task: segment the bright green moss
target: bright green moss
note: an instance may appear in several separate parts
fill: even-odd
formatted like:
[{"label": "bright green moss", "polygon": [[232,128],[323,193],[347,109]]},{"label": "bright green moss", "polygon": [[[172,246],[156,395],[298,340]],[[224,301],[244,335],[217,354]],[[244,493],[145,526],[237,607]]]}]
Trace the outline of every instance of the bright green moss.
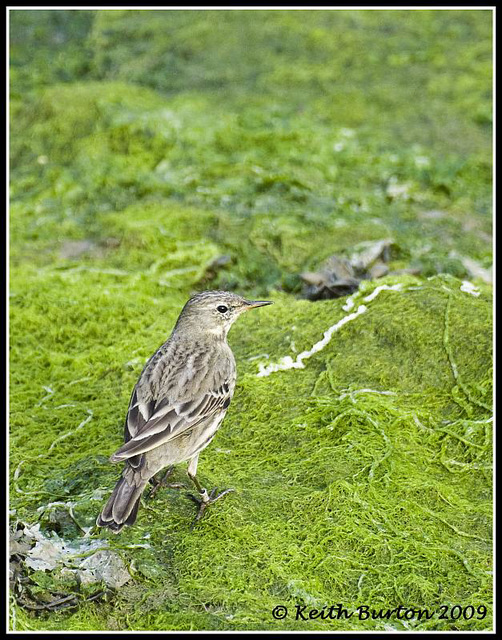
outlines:
[{"label": "bright green moss", "polygon": [[[218,286],[263,291],[275,285],[297,293],[299,271],[316,268],[331,253],[348,251],[359,241],[392,236],[397,241],[407,262],[429,275],[444,271],[461,278],[468,274],[453,249],[490,266],[491,132],[475,120],[460,95],[424,91],[423,83],[447,67],[455,87],[465,78],[477,80],[469,94],[483,110],[490,109],[489,12],[307,12],[303,20],[283,12],[272,13],[253,12],[253,19],[244,21],[241,12],[130,12],[98,11],[90,42],[99,72],[76,74],[65,83],[51,84],[13,104],[11,149],[13,161],[13,233],[31,234],[45,250],[44,236],[53,238],[52,225],[68,234],[100,238],[99,214],[126,209],[130,204],[171,198],[218,213],[208,236],[234,259]],[[351,70],[312,84],[316,70],[308,68],[304,75],[312,82],[287,79],[288,92],[276,94],[278,73],[294,73],[300,57],[331,70],[334,64]],[[261,48],[262,41],[283,43],[267,67],[252,81]],[[234,83],[230,78],[206,85],[208,64],[225,77],[243,64],[248,71]],[[348,115],[357,112],[358,102],[368,99],[375,117],[353,122]],[[244,29],[250,40],[246,56],[235,56]],[[457,47],[445,46],[438,34],[451,30]],[[209,40],[194,54],[198,30]],[[332,113],[332,103],[344,99],[344,111]],[[102,69],[99,60],[104,50],[110,66]],[[196,68],[204,83],[190,81]],[[246,94],[244,102],[234,92],[235,85]],[[370,61],[359,55],[361,50],[374,53]],[[395,84],[388,87],[380,75],[389,76]],[[144,61],[150,72],[136,75]],[[439,217],[426,218],[429,210],[439,210]],[[402,52],[395,59],[386,48]],[[374,93],[387,97],[381,105]],[[35,249],[39,261],[46,254]],[[146,33],[151,46],[143,47]],[[269,41],[269,29],[277,35]],[[142,55],[132,55],[137,46]]]},{"label": "bright green moss", "polygon": [[[200,471],[205,484],[235,487],[237,492],[216,507],[193,533],[188,530],[193,505],[177,492],[165,491],[143,506],[137,525],[109,542],[134,563],[145,594],[156,594],[157,604],[145,619],[140,603],[131,607],[128,588],[114,598],[113,611],[100,604],[103,620],[91,628],[191,628],[250,628],[304,628],[301,622],[274,622],[269,613],[277,603],[325,606],[335,600],[353,608],[367,601],[379,609],[401,602],[424,607],[457,602],[483,604],[489,602],[491,425],[489,409],[491,345],[481,334],[490,323],[491,306],[487,289],[477,298],[459,291],[460,281],[437,279],[408,291],[381,292],[362,316],[351,321],[301,370],[280,371],[264,378],[256,378],[260,352],[274,361],[282,356],[311,347],[329,326],[344,316],[340,302],[307,303],[278,296],[275,306],[235,327],[230,338],[238,358],[240,374],[236,395],[222,432],[201,459]],[[78,304],[60,275],[46,280],[58,303],[59,313],[31,315],[49,293],[31,280],[21,312],[13,301],[13,382],[20,391],[12,397],[12,471],[24,460],[12,497],[19,518],[29,520],[36,508],[56,499],[77,501],[75,513],[83,525],[90,526],[101,503],[91,496],[107,494],[118,472],[105,459],[120,443],[121,423],[130,390],[145,358],[165,337],[182,300],[170,295],[150,305],[151,279],[121,279],[120,292],[110,275],[104,293],[92,274],[81,270],[72,277],[72,290],[78,292]],[[366,623],[319,621],[309,623],[317,629],[369,628]],[[445,346],[445,313],[450,299],[449,347],[458,368],[455,379]],[[151,549],[140,555],[126,545],[142,541],[148,532]],[[65,627],[77,628],[86,608],[64,619]],[[456,628],[487,628],[488,619],[482,625],[457,621]],[[71,430],[75,433],[48,450],[55,439]],[[74,429],[92,411],[92,419],[80,431]],[[21,335],[16,319],[31,322]],[[421,628],[454,628],[437,622]],[[167,580],[176,594],[163,595]],[[42,384],[54,390],[48,398]],[[119,611],[128,612],[126,625]]]},{"label": "bright green moss", "polygon": [[[164,490],[143,502],[137,524],[117,537],[95,530],[129,565],[133,579],[105,601],[81,604],[76,610],[33,615],[13,603],[12,628],[42,630],[280,630],[491,629],[492,398],[491,288],[478,281],[479,297],[460,290],[467,273],[457,253],[491,266],[490,13],[485,11],[201,12],[102,11],[76,12],[17,12],[12,22],[10,353],[10,469],[12,518],[58,531],[67,540],[79,540],[82,527],[90,527],[120,472],[107,458],[119,446],[130,391],[146,359],[167,337],[185,300],[195,290],[223,287],[275,300],[275,305],[243,317],[229,335],[240,372],[235,397],[221,431],[200,459],[200,476],[205,485],[236,488],[191,532],[194,505],[180,491]],[[349,255],[356,243],[391,237],[398,243],[391,268],[420,267],[422,277],[398,276],[362,283],[351,310],[343,310],[346,299],[312,303],[298,298],[301,270],[315,270],[330,254]],[[379,608],[487,605],[486,619],[433,620],[274,620],[270,613],[275,605],[321,607],[341,603],[350,611],[364,603]],[[259,368],[311,349],[325,331],[364,304],[368,309],[341,327],[323,349],[303,361],[306,367],[257,376]],[[56,574],[35,574],[38,590],[74,593],[78,587]],[[223,254],[232,258],[219,272],[208,274],[209,264]],[[42,46],[40,61],[26,58],[29,41]],[[402,286],[365,301],[379,285]],[[73,518],[53,502],[73,503]]]}]

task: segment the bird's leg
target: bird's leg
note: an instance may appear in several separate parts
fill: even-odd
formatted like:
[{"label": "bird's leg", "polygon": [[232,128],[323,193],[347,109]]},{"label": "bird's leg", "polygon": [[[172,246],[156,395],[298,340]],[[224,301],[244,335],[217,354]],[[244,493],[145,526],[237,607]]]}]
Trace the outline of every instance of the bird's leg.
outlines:
[{"label": "bird's leg", "polygon": [[177,489],[186,487],[181,483],[177,483],[167,484],[166,481],[172,474],[174,470],[174,466],[170,466],[160,480],[157,480],[154,475],[151,479],[150,477],[150,482],[153,486],[152,490],[150,491],[149,498],[153,498],[157,492],[161,487],[175,488]]},{"label": "bird's leg", "polygon": [[203,516],[208,506],[234,490],[233,488],[227,489],[217,495],[217,487],[216,487],[208,493],[207,489],[203,488],[196,476],[198,456],[190,460],[187,471],[189,477],[195,485],[199,493],[199,497],[197,497],[192,494],[188,494],[188,497],[192,500],[199,506],[199,510],[191,526],[192,530],[195,525]]}]

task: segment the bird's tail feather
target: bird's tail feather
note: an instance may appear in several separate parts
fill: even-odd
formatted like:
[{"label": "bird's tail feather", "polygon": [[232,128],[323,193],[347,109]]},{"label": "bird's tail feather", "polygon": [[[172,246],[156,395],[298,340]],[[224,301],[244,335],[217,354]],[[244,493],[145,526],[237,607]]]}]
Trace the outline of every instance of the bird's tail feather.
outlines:
[{"label": "bird's tail feather", "polygon": [[147,483],[142,480],[137,484],[134,480],[131,483],[126,477],[122,476],[117,483],[111,495],[98,518],[96,524],[101,527],[108,527],[115,533],[119,533],[125,525],[133,525],[136,519],[141,495]]}]

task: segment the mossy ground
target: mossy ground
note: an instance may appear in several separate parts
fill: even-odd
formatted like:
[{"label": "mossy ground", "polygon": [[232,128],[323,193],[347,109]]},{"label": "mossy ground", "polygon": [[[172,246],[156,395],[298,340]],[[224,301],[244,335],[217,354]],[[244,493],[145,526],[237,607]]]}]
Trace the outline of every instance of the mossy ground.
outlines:
[{"label": "mossy ground", "polygon": [[[190,532],[194,506],[180,492],[165,490],[143,503],[137,525],[115,538],[99,531],[129,564],[134,578],[107,602],[82,604],[76,611],[34,615],[13,604],[15,629],[363,629],[490,629],[492,624],[491,527],[491,289],[479,282],[479,298],[459,290],[466,273],[458,253],[491,266],[491,12],[453,11],[235,12],[11,11],[10,420],[11,507],[14,518],[52,528],[45,506],[56,501],[75,503],[74,514],[82,526],[91,526],[119,471],[106,460],[120,443],[128,396],[146,358],[164,341],[189,293],[205,288],[228,287],[249,295],[269,295],[277,304],[242,319],[229,335],[239,366],[238,389],[223,427],[199,463],[205,485],[236,488]],[[348,253],[357,242],[391,236],[401,248],[393,266],[420,266],[423,277],[366,282],[356,303],[382,283],[403,282],[403,291],[383,291],[367,305],[367,312],[346,324],[304,367],[257,378],[258,365],[309,349],[327,329],[346,315],[344,300],[311,303],[297,299],[300,271],[315,268],[331,253]],[[342,603],[349,611],[364,603],[374,608],[487,605],[485,619],[431,620],[273,620],[274,605],[319,607]],[[222,253],[232,261],[209,281],[207,267]],[[73,539],[81,534],[70,520],[59,533]],[[85,240],[85,249],[68,258],[68,245]],[[47,576],[33,577],[48,588]],[[37,58],[28,54],[36,40]]]}]

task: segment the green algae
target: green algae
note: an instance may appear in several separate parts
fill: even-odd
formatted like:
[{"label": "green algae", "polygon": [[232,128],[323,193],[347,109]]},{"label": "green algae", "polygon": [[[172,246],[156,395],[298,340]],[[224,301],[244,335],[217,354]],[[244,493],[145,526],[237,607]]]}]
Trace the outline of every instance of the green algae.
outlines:
[{"label": "green algae", "polygon": [[[78,609],[34,615],[13,602],[11,626],[19,630],[244,630],[248,629],[301,630],[487,630],[492,626],[492,417],[491,288],[476,280],[479,297],[460,290],[465,269],[452,250],[491,266],[491,216],[489,12],[388,12],[294,12],[257,12],[251,21],[238,12],[223,12],[217,26],[212,12],[155,13],[146,11],[50,12],[14,12],[11,145],[10,398],[11,516],[76,541],[93,523],[120,470],[107,457],[119,446],[129,394],[146,359],[166,338],[190,292],[219,286],[271,297],[276,304],[242,318],[229,335],[240,372],[235,396],[221,432],[200,459],[199,472],[204,485],[236,488],[192,532],[193,504],[179,491],[164,490],[142,504],[137,524],[116,537],[94,530],[90,533],[120,553],[132,575],[130,583],[96,603],[81,598]],[[331,253],[349,254],[356,243],[393,236],[400,250],[392,267],[419,266],[424,277],[393,277],[363,283],[351,310],[342,309],[347,300],[312,302],[296,299],[299,271],[316,268]],[[295,604],[319,608],[340,602],[351,611],[363,603],[378,608],[486,605],[485,619],[377,620],[294,620]],[[323,349],[304,361],[305,367],[258,377],[259,367],[311,349],[329,328],[363,304],[368,310],[341,327]],[[38,592],[78,593],[78,585],[52,572],[33,576]],[[41,60],[27,61],[23,37],[43,39]],[[232,260],[208,282],[208,265],[223,253]],[[91,243],[84,253],[65,258],[64,245],[77,240]],[[408,100],[417,79],[429,87],[428,99]],[[274,620],[271,611],[280,603],[291,610],[286,620]],[[368,52],[353,61],[353,74],[341,73],[354,50]],[[365,301],[380,284],[403,286]],[[250,44],[246,55],[236,56],[243,33]],[[54,36],[65,34],[54,58]]]},{"label": "green algae", "polygon": [[[367,601],[379,609],[400,602],[430,608],[444,603],[487,604],[490,596],[491,436],[490,412],[483,406],[490,398],[490,341],[478,339],[490,319],[491,308],[488,289],[478,298],[459,291],[460,282],[452,278],[423,282],[413,290],[383,292],[368,305],[368,312],[348,323],[324,349],[310,359],[303,370],[282,371],[257,379],[257,357],[278,358],[291,350],[291,332],[297,349],[309,348],[332,323],[344,315],[339,302],[308,303],[281,298],[258,319],[248,318],[234,328],[230,339],[239,363],[240,378],[232,408],[217,439],[201,459],[200,474],[206,485],[232,486],[237,490],[209,514],[194,532],[189,531],[193,505],[177,492],[166,490],[143,506],[137,525],[109,543],[137,566],[134,575],[144,587],[144,597],[158,598],[158,610],[145,616],[142,607],[119,593],[114,597],[112,613],[103,603],[99,628],[119,623],[121,628],[277,628],[304,629],[301,621],[274,622],[269,614],[275,605],[303,602],[321,607],[337,601],[352,609]],[[64,375],[50,339],[39,351],[51,362],[43,381],[55,391],[44,401],[45,390],[34,387],[29,416],[12,406],[11,468],[24,461],[13,488],[17,518],[27,519],[47,502],[64,499],[77,502],[75,513],[82,526],[91,526],[101,502],[118,473],[105,459],[120,442],[126,396],[149,352],[163,339],[168,321],[174,322],[176,302],[170,297],[162,301],[163,316],[152,306],[142,308],[143,335],[122,321],[136,315],[133,306],[123,311],[123,295],[110,297],[108,310],[101,308],[101,324],[88,320],[78,343],[88,345],[76,363],[67,337]],[[63,280],[52,279],[62,309],[58,331],[77,331]],[[94,313],[93,280],[84,270],[77,274],[81,315]],[[448,300],[464,324],[449,332],[450,348],[458,360],[455,376],[443,341]],[[317,622],[308,623],[317,629],[368,628],[365,623]],[[89,611],[85,607],[63,619],[76,630]],[[474,628],[472,622],[440,623],[419,628]],[[57,628],[56,618],[29,622],[39,628]],[[139,554],[128,546],[146,539],[152,548]],[[471,346],[470,358],[458,359],[464,340]],[[470,393],[459,399],[455,393],[460,379]],[[91,410],[92,418],[80,432],[74,427]],[[131,366],[125,361],[139,351],[144,356]],[[74,432],[51,448],[51,444],[67,429]],[[126,627],[118,621],[121,609],[128,612]],[[23,432],[37,445],[22,444]],[[40,377],[31,360],[24,364]],[[172,584],[169,596],[158,591]],[[42,334],[33,333],[30,339],[40,342]],[[147,282],[137,282],[137,289],[148,287]],[[88,380],[78,382],[83,370]]]},{"label": "green algae", "polygon": [[[490,223],[491,171],[489,126],[476,121],[475,110],[465,105],[465,92],[455,93],[470,80],[468,96],[485,112],[490,110],[490,12],[412,11],[413,19],[399,12],[308,12],[301,17],[280,12],[253,12],[253,20],[243,20],[243,12],[97,12],[90,37],[80,41],[95,54],[87,72],[75,72],[62,82],[49,75],[45,85],[12,97],[12,203],[24,212],[15,218],[33,217],[37,242],[42,242],[39,224],[65,226],[77,224],[82,235],[99,236],[95,218],[99,212],[120,211],[133,202],[171,198],[219,213],[208,233],[235,260],[217,284],[226,287],[265,290],[272,285],[298,291],[297,271],[315,268],[328,256],[364,240],[393,236],[408,261],[428,275],[443,271],[465,278],[466,270],[452,252],[469,255],[487,267],[491,264]],[[305,87],[302,77],[288,80],[285,94],[276,75],[288,65],[297,68],[301,56],[309,64],[317,55],[327,68],[349,65],[345,57],[353,58],[352,71]],[[440,83],[426,91],[417,88],[444,75],[448,66],[451,93]],[[49,12],[32,12],[40,31],[50,30]],[[241,28],[248,36],[247,56],[235,56]],[[214,86],[202,70],[214,64],[223,75]],[[14,37],[13,67],[22,66],[23,47]],[[15,32],[33,37],[26,24],[13,11]],[[66,24],[68,56],[78,58],[70,26]],[[349,118],[363,99],[371,103],[360,120]],[[380,51],[382,59],[369,61],[354,54],[360,51]],[[261,54],[264,38],[272,52],[279,41],[284,44],[272,57]],[[438,32],[451,32],[457,47],[446,46]],[[203,50],[196,47],[199,29],[208,40]],[[249,69],[245,73],[227,62],[230,58]],[[341,112],[332,105],[342,97],[347,104]],[[393,84],[390,89],[381,77],[390,71]],[[257,74],[255,60],[270,61]],[[441,215],[429,219],[421,215],[432,209]],[[400,63],[386,47],[401,50]],[[64,32],[65,11],[63,15],[56,28]],[[233,82],[230,72],[239,74],[240,83]],[[149,33],[150,49],[141,39]],[[196,67],[202,83],[192,77]],[[269,40],[270,24],[277,35]],[[15,75],[12,87],[22,86]],[[421,90],[420,100],[409,94]],[[292,33],[297,44],[292,53]],[[312,44],[301,49],[303,39]],[[306,74],[316,78],[315,68]]]}]

